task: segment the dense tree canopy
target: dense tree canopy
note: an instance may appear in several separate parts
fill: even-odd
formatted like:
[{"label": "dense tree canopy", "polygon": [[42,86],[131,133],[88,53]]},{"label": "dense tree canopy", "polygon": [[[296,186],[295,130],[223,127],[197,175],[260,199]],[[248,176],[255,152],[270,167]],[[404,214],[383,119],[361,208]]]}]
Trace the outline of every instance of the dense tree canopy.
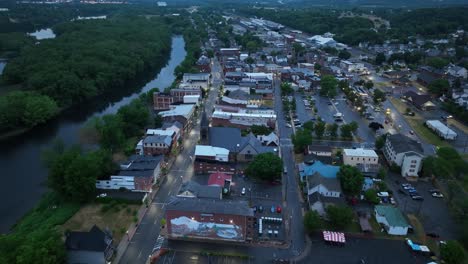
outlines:
[{"label": "dense tree canopy", "polygon": [[326,96],[332,98],[336,96],[337,94],[337,88],[338,82],[334,76],[330,75],[326,75],[321,78],[320,86],[321,84],[320,95],[322,96]]},{"label": "dense tree canopy", "polygon": [[353,217],[353,213],[352,209],[346,206],[338,206],[331,205],[327,206],[326,211],[328,219],[334,228],[341,230],[343,229],[351,223]]},{"label": "dense tree canopy", "polygon": [[440,249],[441,254],[441,258],[448,264],[453,264],[462,263],[465,257],[465,253],[463,248],[457,241],[453,240],[448,240],[445,244],[441,244],[441,251]]},{"label": "dense tree canopy", "polygon": [[357,195],[361,192],[362,186],[364,182],[364,178],[362,174],[359,170],[358,168],[348,165],[342,165],[338,173],[338,177],[339,179],[344,193],[352,196]]},{"label": "dense tree canopy", "polygon": [[280,157],[272,153],[264,153],[256,156],[252,162],[251,161],[245,171],[246,175],[263,180],[270,181],[277,180],[281,178],[281,174],[283,170],[283,162]]},{"label": "dense tree canopy", "polygon": [[299,153],[304,152],[308,145],[312,143],[311,131],[307,129],[298,129],[295,134],[291,135],[293,146],[294,144],[294,149],[296,153]]},{"label": "dense tree canopy", "polygon": [[323,222],[320,216],[316,211],[310,210],[311,211],[307,211],[304,216],[304,226],[307,232],[310,233],[311,233],[321,228],[323,224]]},{"label": "dense tree canopy", "polygon": [[16,91],[0,97],[0,132],[4,132],[10,130],[20,128],[27,128],[46,121],[57,114],[59,110],[57,105],[54,100],[53,100],[47,96],[38,94],[33,92],[26,92]]}]

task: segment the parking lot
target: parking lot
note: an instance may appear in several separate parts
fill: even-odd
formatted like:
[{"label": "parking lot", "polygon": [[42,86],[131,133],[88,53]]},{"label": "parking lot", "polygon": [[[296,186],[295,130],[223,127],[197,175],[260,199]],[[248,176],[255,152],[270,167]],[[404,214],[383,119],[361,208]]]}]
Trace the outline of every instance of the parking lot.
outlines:
[{"label": "parking lot", "polygon": [[439,235],[441,239],[452,239],[457,237],[457,233],[456,226],[450,214],[445,198],[434,198],[429,191],[435,187],[429,182],[417,181],[419,182],[409,182],[423,198],[425,200],[413,200],[410,196],[408,192],[401,187],[401,183],[408,183],[399,175],[390,172],[387,178],[387,186],[392,190],[398,207],[406,214],[412,214],[416,215],[423,225],[426,233],[431,233]]}]

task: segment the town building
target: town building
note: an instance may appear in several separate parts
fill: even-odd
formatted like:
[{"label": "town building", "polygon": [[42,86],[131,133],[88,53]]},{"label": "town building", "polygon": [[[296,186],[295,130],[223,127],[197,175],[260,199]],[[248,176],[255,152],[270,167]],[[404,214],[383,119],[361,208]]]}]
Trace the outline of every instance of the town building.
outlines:
[{"label": "town building", "polygon": [[167,221],[167,234],[169,239],[176,239],[202,241],[244,242],[252,240],[255,232],[254,227],[255,219],[253,210],[249,205],[247,201],[231,200],[187,198],[174,197],[166,206],[165,218]]},{"label": "town building", "polygon": [[112,175],[107,179],[96,180],[96,189],[127,190],[134,192],[150,192],[153,185],[158,181],[160,174],[163,156],[151,156],[133,155],[124,163],[120,164],[120,170],[117,175]]},{"label": "town building", "polygon": [[172,122],[177,121],[183,125],[183,129],[186,130],[192,125],[191,119],[195,111],[195,105],[193,104],[184,104],[180,105],[171,105],[169,110],[160,112],[158,113],[162,118],[164,121],[168,122]]},{"label": "town building", "polygon": [[438,136],[446,140],[455,140],[457,136],[457,133],[444,124],[438,120],[428,120],[424,123],[426,123],[427,127],[434,131]]},{"label": "town building", "polygon": [[400,134],[395,134],[393,135],[389,135],[387,136],[383,152],[385,157],[389,164],[395,164],[401,167],[401,175],[404,177],[417,177],[419,172],[422,167],[422,160],[424,157],[422,146],[414,140],[404,135]]},{"label": "town building", "polygon": [[103,231],[95,225],[87,232],[75,232],[77,231],[66,232],[65,245],[67,252],[67,263],[73,264],[77,263],[104,264],[110,262],[115,250],[112,244],[114,242],[111,234]]},{"label": "town building", "polygon": [[[172,136],[168,135],[155,134],[153,135],[147,135],[142,141],[143,147],[143,151],[144,155],[164,155],[170,153],[171,148],[173,143],[173,139]],[[173,134],[176,134],[172,132],[174,131],[169,131]]]},{"label": "town building", "polygon": [[417,93],[413,91],[409,91],[404,93],[403,97],[419,109],[424,111],[433,110],[436,108],[435,104],[431,102],[431,96],[427,94],[417,94]]},{"label": "town building", "polygon": [[343,163],[346,165],[356,166],[359,164],[372,165],[376,165],[379,163],[379,159],[377,154],[374,150],[370,149],[356,148],[354,149],[343,149]]},{"label": "town building", "polygon": [[176,194],[177,197],[194,198],[203,198],[218,199],[222,199],[222,186],[208,185],[202,185],[194,181],[187,181],[182,184],[177,195]]},{"label": "town building", "polygon": [[269,108],[258,108],[248,109],[244,108],[234,107],[223,105],[216,105],[215,110],[212,115],[212,126],[224,126],[237,127],[243,129],[248,128],[253,125],[266,126],[274,129],[276,118],[276,114],[274,110]]},{"label": "town building", "polygon": [[376,220],[379,224],[383,225],[387,233],[391,235],[398,235],[403,236],[407,235],[409,225],[403,215],[397,207],[392,206],[376,205],[375,208],[375,214]]},{"label": "town building", "polygon": [[196,145],[195,152],[195,158],[197,161],[201,161],[222,162],[228,162],[229,160],[229,150],[224,148],[209,146],[200,145]]}]

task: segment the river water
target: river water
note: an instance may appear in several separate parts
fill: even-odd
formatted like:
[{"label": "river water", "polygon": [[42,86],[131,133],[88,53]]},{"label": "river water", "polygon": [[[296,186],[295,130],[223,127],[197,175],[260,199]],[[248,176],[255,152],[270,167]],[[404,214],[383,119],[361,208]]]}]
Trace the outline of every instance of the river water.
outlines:
[{"label": "river water", "polygon": [[47,189],[45,183],[47,176],[47,170],[40,158],[43,149],[51,146],[55,139],[60,138],[66,145],[79,144],[79,131],[89,118],[115,112],[122,106],[127,104],[142,93],[156,87],[163,89],[169,86],[175,79],[174,70],[184,59],[186,55],[184,39],[180,36],[173,36],[172,41],[172,48],[169,61],[166,66],[162,68],[159,74],[152,74],[144,77],[126,87],[125,91],[117,91],[63,113],[60,117],[42,126],[37,127],[17,137],[0,142],[0,178],[1,182],[0,201],[0,233],[8,232],[12,225],[27,212],[34,207]]}]

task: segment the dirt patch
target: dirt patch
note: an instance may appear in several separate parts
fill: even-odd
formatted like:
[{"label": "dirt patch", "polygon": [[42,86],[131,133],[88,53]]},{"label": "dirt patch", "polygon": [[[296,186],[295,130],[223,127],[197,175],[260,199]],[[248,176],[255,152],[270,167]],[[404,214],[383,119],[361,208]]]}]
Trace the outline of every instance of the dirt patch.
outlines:
[{"label": "dirt patch", "polygon": [[83,207],[62,226],[63,230],[78,231],[89,231],[92,226],[96,225],[103,230],[107,229],[112,232],[115,244],[117,244],[125,233],[131,223],[133,223],[140,205],[116,204],[90,204]]}]

